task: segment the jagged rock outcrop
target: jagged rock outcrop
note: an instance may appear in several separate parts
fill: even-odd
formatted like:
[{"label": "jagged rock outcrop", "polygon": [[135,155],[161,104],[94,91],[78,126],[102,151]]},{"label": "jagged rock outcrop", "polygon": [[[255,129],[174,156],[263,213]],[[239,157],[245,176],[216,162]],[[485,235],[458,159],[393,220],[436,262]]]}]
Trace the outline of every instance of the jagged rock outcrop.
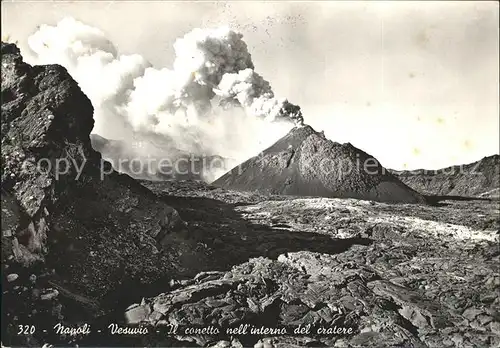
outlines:
[{"label": "jagged rock outcrop", "polygon": [[[176,210],[158,200],[154,194],[127,176],[115,173],[92,148],[89,135],[93,127],[93,108],[90,101],[63,67],[55,65],[33,66],[24,63],[16,45],[1,43],[2,62],[1,167],[2,189],[2,283],[12,285],[4,287],[3,332],[13,329],[11,337],[16,337],[17,324],[36,321],[58,320],[59,315],[48,314],[53,308],[47,309],[45,291],[59,293],[58,297],[88,308],[91,316],[102,314],[105,306],[101,302],[114,297],[113,293],[124,283],[146,284],[172,274],[186,272],[194,254],[197,260],[203,260],[203,251],[195,251],[186,225],[179,216]],[[9,284],[6,278],[10,273],[17,274],[16,280]],[[17,343],[2,341],[8,345]],[[23,345],[30,342],[16,342]]]},{"label": "jagged rock outcrop", "polygon": [[287,135],[257,156],[250,159],[236,167],[213,183],[214,185],[235,190],[252,191],[274,194],[362,199],[395,203],[424,203],[425,199],[418,193],[408,187],[381,166],[376,159],[348,143],[344,144],[335,143],[325,138],[323,134],[317,132],[309,126],[292,129]]},{"label": "jagged rock outcrop", "polygon": [[484,198],[500,198],[500,155],[491,155],[470,164],[458,165],[453,166],[436,170],[431,170],[421,169],[409,171],[392,171],[400,180],[410,187],[422,193],[430,195],[443,196],[477,197]]}]

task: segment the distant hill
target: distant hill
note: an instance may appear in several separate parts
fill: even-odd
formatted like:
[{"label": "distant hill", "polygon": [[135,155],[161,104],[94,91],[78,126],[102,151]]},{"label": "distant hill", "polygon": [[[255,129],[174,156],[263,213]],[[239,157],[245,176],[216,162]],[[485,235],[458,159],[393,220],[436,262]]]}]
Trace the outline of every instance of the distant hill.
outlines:
[{"label": "distant hill", "polygon": [[429,170],[421,169],[409,171],[399,171],[391,170],[400,180],[410,187],[424,194],[444,196],[479,197],[488,198],[500,198],[500,155],[492,155],[475,162],[469,164],[452,166],[436,170]]},{"label": "distant hill", "polygon": [[100,152],[103,158],[111,163],[114,169],[119,172],[127,174],[136,179],[157,181],[172,180],[186,180],[209,181],[215,174],[226,171],[230,168],[226,168],[227,159],[220,156],[212,155],[208,156],[194,155],[184,151],[180,150],[160,139],[155,139],[155,143],[146,141],[140,142],[127,142],[120,140],[107,139],[94,133],[90,135],[92,146],[96,151]]}]

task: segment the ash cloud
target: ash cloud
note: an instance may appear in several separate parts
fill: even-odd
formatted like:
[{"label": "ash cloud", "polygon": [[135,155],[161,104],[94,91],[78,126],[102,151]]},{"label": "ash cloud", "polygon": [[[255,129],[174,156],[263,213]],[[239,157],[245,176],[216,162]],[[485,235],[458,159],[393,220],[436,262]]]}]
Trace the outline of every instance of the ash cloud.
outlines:
[{"label": "ash cloud", "polygon": [[[60,64],[66,68],[91,100],[94,107],[94,133],[107,138],[124,140],[130,143],[150,143],[167,157],[170,148],[200,155],[218,155],[233,159],[235,164],[265,149],[295,126],[304,124],[300,108],[283,99],[276,98],[269,82],[256,72],[242,34],[225,27],[210,29],[194,29],[174,42],[175,58],[172,69],[156,69],[140,55],[122,55],[101,31],[71,18],[64,18],[56,26],[42,25],[27,41],[34,54],[33,64]],[[151,152],[151,146],[142,146],[146,149]]]}]

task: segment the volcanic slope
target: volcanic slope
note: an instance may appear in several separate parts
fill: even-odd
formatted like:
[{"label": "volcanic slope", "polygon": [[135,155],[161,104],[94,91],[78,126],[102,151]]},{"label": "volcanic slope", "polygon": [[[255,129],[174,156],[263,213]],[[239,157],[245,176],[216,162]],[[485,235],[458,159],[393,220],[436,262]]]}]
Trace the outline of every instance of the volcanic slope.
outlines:
[{"label": "volcanic slope", "polygon": [[216,186],[243,191],[256,191],[261,193],[300,196],[313,196],[339,198],[352,198],[394,203],[426,203],[425,198],[417,192],[407,186],[387,170],[381,166],[377,160],[368,154],[358,149],[349,143],[341,144],[329,140],[321,133],[317,132],[310,126],[294,128],[283,138],[257,156],[250,159],[231,170],[213,183]]}]

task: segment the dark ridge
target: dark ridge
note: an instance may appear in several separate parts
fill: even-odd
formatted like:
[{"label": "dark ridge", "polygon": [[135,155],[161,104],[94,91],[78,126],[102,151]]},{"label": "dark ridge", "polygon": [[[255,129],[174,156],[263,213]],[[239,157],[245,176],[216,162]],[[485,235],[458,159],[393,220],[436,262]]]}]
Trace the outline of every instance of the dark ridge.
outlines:
[{"label": "dark ridge", "polygon": [[445,196],[466,197],[487,198],[500,199],[500,156],[496,154],[491,156],[487,156],[478,161],[467,164],[452,166],[435,170],[424,169],[420,169],[408,171],[399,171],[391,170],[399,179],[412,188],[424,194],[434,196]]}]

